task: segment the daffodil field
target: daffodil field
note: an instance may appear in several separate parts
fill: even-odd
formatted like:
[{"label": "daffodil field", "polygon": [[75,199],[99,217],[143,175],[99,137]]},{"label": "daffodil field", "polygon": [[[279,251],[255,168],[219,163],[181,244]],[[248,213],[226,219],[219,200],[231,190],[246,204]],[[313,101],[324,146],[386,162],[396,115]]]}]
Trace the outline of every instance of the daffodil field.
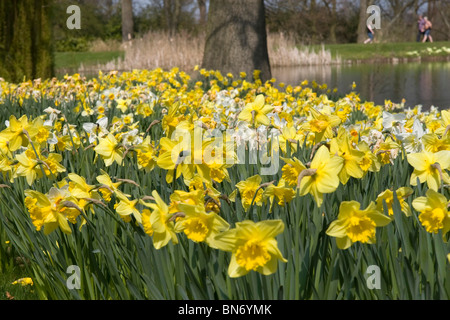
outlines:
[{"label": "daffodil field", "polygon": [[192,76],[175,69],[168,71],[157,69],[102,73],[90,80],[76,74],[59,79],[38,80],[15,84],[0,81],[0,241],[0,272],[8,263],[7,246],[24,260],[35,291],[40,299],[190,299],[215,300],[238,299],[450,299],[450,191],[450,111],[443,109],[406,108],[389,100],[382,105],[361,101],[356,90],[342,97],[322,84],[304,82],[295,87],[259,79],[257,70],[249,82],[245,74],[235,75],[203,70]]}]

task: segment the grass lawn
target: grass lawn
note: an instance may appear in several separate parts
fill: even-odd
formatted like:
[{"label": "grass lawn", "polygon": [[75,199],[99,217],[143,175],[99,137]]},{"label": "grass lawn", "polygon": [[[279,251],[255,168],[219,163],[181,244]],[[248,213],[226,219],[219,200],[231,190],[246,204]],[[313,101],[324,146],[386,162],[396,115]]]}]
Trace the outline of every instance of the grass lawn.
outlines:
[{"label": "grass lawn", "polygon": [[15,250],[11,250],[12,248],[8,241],[4,241],[7,237],[0,225],[0,300],[34,300],[39,298],[34,291],[34,286],[29,285],[23,286],[20,284],[12,284],[17,280],[24,278],[30,277],[30,272],[22,262],[21,258],[19,258]]},{"label": "grass lawn", "polygon": [[39,297],[35,294],[33,286],[28,285],[23,287],[21,284],[11,284],[16,280],[27,277],[26,271],[18,267],[13,268],[9,269],[4,272],[0,272],[0,300],[35,300]]},{"label": "grass lawn", "polygon": [[[433,57],[441,57],[450,56],[450,42],[419,43],[415,42],[406,42],[402,43],[384,43],[362,44],[333,44],[325,45],[325,49],[330,51],[333,57],[339,56],[345,61],[368,60],[372,60],[388,58],[415,58],[420,57],[424,58]],[[314,46],[314,49],[320,49],[322,46]]]},{"label": "grass lawn", "polygon": [[114,60],[118,58],[123,58],[125,52],[119,51],[108,51],[104,52],[55,52],[55,65],[56,73],[59,74],[69,72],[75,72],[79,68],[82,63],[84,67],[94,66],[98,64],[102,64]]}]

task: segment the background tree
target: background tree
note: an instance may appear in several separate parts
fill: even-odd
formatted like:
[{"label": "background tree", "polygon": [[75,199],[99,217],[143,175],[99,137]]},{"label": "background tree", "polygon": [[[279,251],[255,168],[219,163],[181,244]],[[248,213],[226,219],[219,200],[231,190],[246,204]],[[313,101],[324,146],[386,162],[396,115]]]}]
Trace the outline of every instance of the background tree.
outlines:
[{"label": "background tree", "polygon": [[173,36],[178,30],[180,18],[181,10],[181,4],[182,6],[181,0],[164,0],[164,7],[165,17],[166,27],[168,31],[170,36]]},{"label": "background tree", "polygon": [[250,77],[255,69],[262,71],[260,76],[263,81],[271,79],[271,72],[268,54],[266,29],[264,0],[211,0],[210,3],[207,27],[207,33],[203,61],[203,67],[209,70],[219,70],[225,73],[230,73],[237,75],[241,72],[246,72]]},{"label": "background tree", "polygon": [[[54,12],[53,27],[53,34],[55,50],[60,52],[75,51],[89,51],[90,41],[98,39],[107,40],[122,40],[122,27],[121,2],[116,0],[58,0],[53,2],[53,6],[52,11]],[[66,12],[68,6],[75,4],[80,7],[81,15],[81,29],[75,29],[71,30],[67,28],[66,23],[68,16]]]},{"label": "background tree", "polygon": [[9,81],[17,82],[25,79],[46,78],[53,76],[53,71],[54,61],[52,49],[52,31],[50,18],[50,0],[19,0],[15,1],[0,1],[0,76]]},{"label": "background tree", "polygon": [[337,1],[335,0],[324,1],[326,8],[327,6],[328,13],[330,20],[329,34],[330,34],[329,40],[333,44],[337,42],[336,33],[337,23],[338,25],[337,16]]},{"label": "background tree", "polygon": [[133,7],[132,0],[122,0],[122,15],[121,13],[122,21],[122,42],[130,41],[133,37],[134,32],[133,13]]},{"label": "background tree", "polygon": [[361,0],[360,3],[359,16],[358,31],[357,29],[358,39],[358,43],[363,43],[367,38],[367,34],[366,30],[367,26],[366,27],[368,15],[367,14],[367,9],[370,4],[369,5],[369,0]]},{"label": "background tree", "polygon": [[266,21],[269,33],[280,33],[287,34],[292,38],[296,39],[299,45],[317,44],[326,43],[345,43],[356,42],[357,38],[357,30],[359,18],[359,1],[347,0],[316,0],[314,3],[306,0],[265,0],[267,17]]}]

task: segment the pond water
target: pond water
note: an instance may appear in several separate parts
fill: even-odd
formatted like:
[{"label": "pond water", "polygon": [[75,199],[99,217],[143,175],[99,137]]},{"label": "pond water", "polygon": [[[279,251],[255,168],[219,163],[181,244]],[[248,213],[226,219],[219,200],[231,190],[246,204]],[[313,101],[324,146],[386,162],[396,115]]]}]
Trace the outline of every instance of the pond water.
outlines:
[{"label": "pond water", "polygon": [[339,97],[350,92],[354,81],[356,85],[356,90],[360,95],[361,101],[373,101],[377,104],[384,104],[385,99],[399,104],[405,98],[405,107],[412,107],[419,104],[426,110],[433,106],[437,107],[442,110],[450,108],[450,62],[415,62],[392,64],[361,64],[324,66],[309,66],[282,68],[272,68],[272,75],[277,81],[292,85],[298,85],[304,80],[315,81],[319,84],[325,84],[332,89],[337,88]]}]

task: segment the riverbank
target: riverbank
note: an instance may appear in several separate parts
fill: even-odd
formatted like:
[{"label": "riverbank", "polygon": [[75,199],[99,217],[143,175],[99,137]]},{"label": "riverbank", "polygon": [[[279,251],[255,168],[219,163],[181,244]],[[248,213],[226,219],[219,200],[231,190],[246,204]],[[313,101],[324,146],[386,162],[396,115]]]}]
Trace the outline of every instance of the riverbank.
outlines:
[{"label": "riverbank", "polygon": [[[298,47],[297,49],[312,55],[325,52],[329,53],[331,64],[352,64],[395,63],[415,62],[424,61],[450,61],[450,42],[419,43],[413,42],[407,42],[403,43],[376,43],[364,45],[365,44],[334,44],[307,46]],[[105,66],[112,68],[118,64],[114,61],[122,61],[125,57],[125,51],[114,49],[114,51],[90,52],[57,52],[55,55],[55,68],[57,76],[78,72],[82,70],[89,73],[92,70],[105,69]],[[314,61],[312,62],[306,58],[290,59],[278,56],[277,61],[281,59],[289,60],[287,64],[296,65],[314,65]],[[323,59],[316,59],[318,64],[323,64]],[[304,53],[302,57],[307,57]],[[200,64],[201,58],[198,58]],[[164,67],[168,67],[167,63]]]},{"label": "riverbank", "polygon": [[[450,42],[445,42],[423,43],[419,42],[389,43],[357,44],[334,44],[324,45],[324,49],[330,51],[333,58],[339,58],[342,63],[360,63],[401,62],[434,61],[450,61]],[[313,50],[319,50],[323,46],[312,46]]]}]

